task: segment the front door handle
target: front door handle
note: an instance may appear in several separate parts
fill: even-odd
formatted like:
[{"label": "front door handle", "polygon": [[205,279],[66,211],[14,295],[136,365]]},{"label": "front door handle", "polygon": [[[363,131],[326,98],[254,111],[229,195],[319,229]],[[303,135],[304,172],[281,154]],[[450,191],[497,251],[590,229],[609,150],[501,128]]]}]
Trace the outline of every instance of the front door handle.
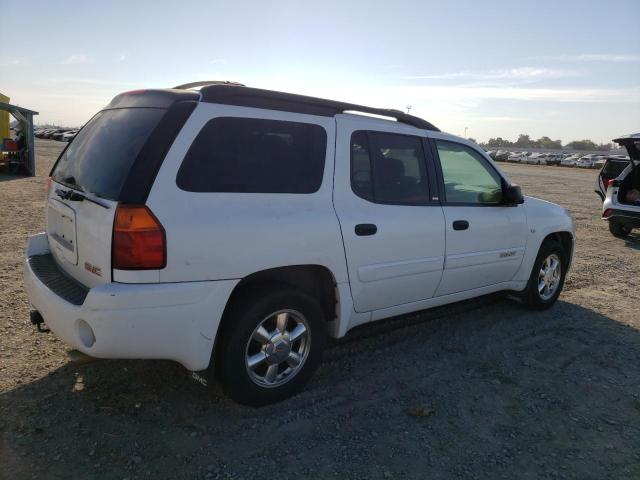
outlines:
[{"label": "front door handle", "polygon": [[377,226],[374,224],[359,224],[355,226],[355,231],[356,235],[361,236],[367,236],[374,235],[377,231]]},{"label": "front door handle", "polygon": [[456,230],[467,230],[469,227],[469,222],[465,220],[457,220],[453,222],[453,229]]}]

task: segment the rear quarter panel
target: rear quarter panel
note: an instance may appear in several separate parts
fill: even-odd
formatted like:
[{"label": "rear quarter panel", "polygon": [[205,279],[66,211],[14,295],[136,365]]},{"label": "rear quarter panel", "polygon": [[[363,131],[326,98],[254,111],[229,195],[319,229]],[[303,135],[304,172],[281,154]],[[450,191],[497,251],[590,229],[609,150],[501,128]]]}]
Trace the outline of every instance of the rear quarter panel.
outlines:
[{"label": "rear quarter panel", "polygon": [[[331,118],[251,108],[201,103],[196,108],[171,147],[152,187],[147,203],[166,230],[167,246],[167,267],[160,272],[160,282],[239,279],[261,270],[283,266],[311,264],[325,266],[332,272],[337,283],[346,282],[347,278],[344,251],[338,222],[332,204],[335,134],[335,121]],[[318,124],[326,130],[327,144],[323,181],[319,190],[311,194],[201,193],[182,191],[176,184],[178,170],[191,144],[204,125],[211,119],[221,116],[260,118]]]}]

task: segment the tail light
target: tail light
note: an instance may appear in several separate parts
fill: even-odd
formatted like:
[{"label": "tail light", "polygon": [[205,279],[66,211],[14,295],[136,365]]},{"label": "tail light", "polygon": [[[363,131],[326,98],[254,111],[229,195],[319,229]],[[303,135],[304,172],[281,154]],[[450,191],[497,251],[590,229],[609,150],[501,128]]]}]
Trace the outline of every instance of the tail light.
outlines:
[{"label": "tail light", "polygon": [[603,214],[603,218],[609,218],[613,212],[613,210],[611,209],[606,209]]},{"label": "tail light", "polygon": [[51,188],[52,182],[52,181],[51,177],[47,177],[46,184],[46,189],[47,197],[49,193]]},{"label": "tail light", "polygon": [[112,254],[112,268],[127,270],[150,269],[160,269],[166,267],[166,238],[164,228],[148,207],[141,205],[131,205],[119,204],[116,210],[113,231]]},{"label": "tail light", "polygon": [[614,184],[615,180],[616,179],[610,179],[606,181],[606,187],[607,189]]}]

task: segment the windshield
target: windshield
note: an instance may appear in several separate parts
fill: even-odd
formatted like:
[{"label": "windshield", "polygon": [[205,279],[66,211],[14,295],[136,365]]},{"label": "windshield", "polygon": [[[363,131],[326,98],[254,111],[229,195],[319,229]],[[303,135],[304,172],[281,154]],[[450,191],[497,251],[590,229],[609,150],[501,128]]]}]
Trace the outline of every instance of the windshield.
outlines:
[{"label": "windshield", "polygon": [[166,111],[165,109],[151,108],[125,108],[100,111],[86,124],[62,154],[54,167],[51,176],[54,181],[79,190],[89,192],[107,199],[117,200],[130,169],[147,139]]}]

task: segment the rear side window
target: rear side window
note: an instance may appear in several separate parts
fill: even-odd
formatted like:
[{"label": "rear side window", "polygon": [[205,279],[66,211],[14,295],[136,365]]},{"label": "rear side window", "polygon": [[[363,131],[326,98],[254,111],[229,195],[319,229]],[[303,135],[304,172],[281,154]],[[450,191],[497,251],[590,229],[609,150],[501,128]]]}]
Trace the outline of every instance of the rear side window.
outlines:
[{"label": "rear side window", "polygon": [[421,138],[413,136],[378,132],[357,131],[352,134],[351,141],[351,179],[353,191],[359,196],[376,203],[415,205],[429,203],[429,194],[424,153]]},{"label": "rear side window", "polygon": [[51,175],[53,180],[73,188],[92,193],[98,196],[113,200],[118,199],[124,183],[135,160],[153,130],[158,124],[166,112],[166,109],[151,108],[125,108],[100,111],[86,124],[62,154],[54,167]]},{"label": "rear side window", "polygon": [[282,193],[311,194],[320,188],[324,171],[327,137],[324,128],[313,124],[271,120],[230,117],[220,117],[209,121],[199,133],[187,153],[177,175],[177,186],[184,190],[194,192]]}]

